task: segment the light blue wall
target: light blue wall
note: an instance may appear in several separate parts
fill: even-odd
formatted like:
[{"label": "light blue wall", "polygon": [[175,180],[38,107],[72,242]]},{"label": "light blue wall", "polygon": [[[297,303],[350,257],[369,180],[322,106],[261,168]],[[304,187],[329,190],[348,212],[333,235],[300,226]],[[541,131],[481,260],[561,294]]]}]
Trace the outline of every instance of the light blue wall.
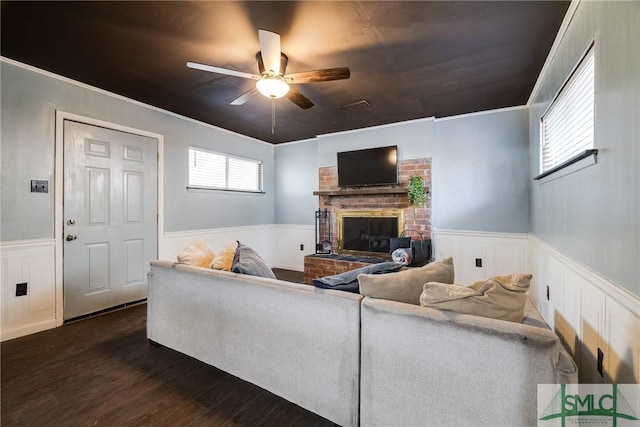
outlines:
[{"label": "light blue wall", "polygon": [[532,233],[562,252],[612,280],[636,295],[640,295],[640,180],[640,2],[581,1],[573,18],[546,73],[542,76],[540,88],[534,95],[529,113],[530,135],[530,178],[538,174],[539,144],[539,119],[548,105],[595,36],[595,73],[596,83],[595,144],[598,151],[598,164],[549,182],[532,184],[531,198],[532,216]]},{"label": "light blue wall", "polygon": [[526,108],[503,110],[436,120],[436,141],[434,151],[432,170],[433,196],[433,226],[440,229],[522,233],[529,232],[528,128]]},{"label": "light blue wall", "polygon": [[[53,238],[55,111],[60,110],[164,135],[165,171],[165,232],[247,225],[270,224],[274,223],[274,148],[269,144],[159,111],[3,61],[0,68],[2,109],[1,114],[1,218],[0,238],[5,241],[45,238]],[[190,144],[209,149],[262,160],[264,164],[265,195],[211,192],[187,192],[188,166],[188,148]],[[29,183],[33,179],[49,181],[50,189],[48,194],[30,193]]]},{"label": "light blue wall", "polygon": [[527,233],[529,229],[528,126],[527,109],[519,108],[438,120],[427,119],[321,136],[313,140],[276,147],[276,222],[284,224],[313,224],[313,212],[318,206],[318,197],[311,194],[318,189],[318,167],[336,166],[336,152],[388,145],[397,145],[400,159],[432,157],[432,210],[434,227],[442,229]]},{"label": "light blue wall", "polygon": [[333,134],[322,135],[318,137],[319,142],[318,149],[318,164],[320,167],[337,166],[337,152],[377,147],[398,145],[398,160],[431,157],[431,153],[434,135],[434,119],[423,119],[390,125],[369,128]]},{"label": "light blue wall", "polygon": [[318,190],[318,167],[337,166],[337,152],[392,145],[398,145],[398,159],[406,159],[430,157],[434,131],[432,118],[395,124],[333,134],[322,135],[310,140],[276,146],[276,223],[287,224],[314,225],[314,212],[318,209],[319,203],[318,196],[313,196],[313,192]]},{"label": "light blue wall", "polygon": [[276,196],[275,215],[276,223],[281,224],[314,225],[314,213],[318,208],[318,197],[313,195],[313,191],[317,191],[319,187],[318,164],[318,141],[315,139],[276,146],[275,155],[275,163],[276,171],[275,176]]}]

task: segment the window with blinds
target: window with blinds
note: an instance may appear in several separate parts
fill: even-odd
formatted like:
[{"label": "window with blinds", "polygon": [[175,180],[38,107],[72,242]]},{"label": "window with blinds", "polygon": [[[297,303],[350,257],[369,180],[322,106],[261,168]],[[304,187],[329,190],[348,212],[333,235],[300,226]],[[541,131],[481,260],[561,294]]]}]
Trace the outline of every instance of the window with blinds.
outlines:
[{"label": "window with blinds", "polygon": [[262,171],[262,162],[255,160],[237,157],[190,147],[189,152],[189,188],[196,188],[252,192],[263,192]]},{"label": "window with blinds", "polygon": [[594,50],[592,45],[547,110],[541,119],[541,133],[540,168],[542,173],[560,166],[588,150],[594,148],[594,110],[595,99]]}]

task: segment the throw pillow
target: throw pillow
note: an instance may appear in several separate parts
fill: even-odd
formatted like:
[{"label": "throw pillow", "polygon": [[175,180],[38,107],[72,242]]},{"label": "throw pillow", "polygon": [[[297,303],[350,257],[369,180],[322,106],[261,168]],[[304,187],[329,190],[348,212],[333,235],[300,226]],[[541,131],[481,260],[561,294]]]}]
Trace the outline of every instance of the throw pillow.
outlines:
[{"label": "throw pillow", "polygon": [[454,279],[454,267],[452,258],[450,257],[443,260],[433,262],[422,267],[410,268],[394,273],[382,275],[359,274],[358,279],[361,294],[372,297],[391,300],[418,305],[420,296],[423,290],[424,283],[433,282],[453,283]]},{"label": "throw pillow", "polygon": [[228,271],[232,271],[231,270],[233,263],[234,257],[238,244],[238,242],[234,240],[227,243],[223,249],[215,256],[211,263],[210,267],[213,269]]},{"label": "throw pillow", "polygon": [[257,252],[251,248],[238,242],[238,244],[231,271],[237,273],[276,279],[276,276],[270,268]]},{"label": "throw pillow", "polygon": [[528,274],[513,274],[504,276],[499,276],[477,281],[469,286],[447,284],[431,282],[424,285],[424,289],[420,297],[420,305],[460,313],[487,317],[521,323],[523,318],[526,301],[526,292],[529,288],[532,275]]},{"label": "throw pillow", "polygon": [[203,267],[208,267],[211,262],[214,258],[214,252],[209,248],[207,244],[200,240],[196,239],[187,245],[177,257],[177,262]]}]

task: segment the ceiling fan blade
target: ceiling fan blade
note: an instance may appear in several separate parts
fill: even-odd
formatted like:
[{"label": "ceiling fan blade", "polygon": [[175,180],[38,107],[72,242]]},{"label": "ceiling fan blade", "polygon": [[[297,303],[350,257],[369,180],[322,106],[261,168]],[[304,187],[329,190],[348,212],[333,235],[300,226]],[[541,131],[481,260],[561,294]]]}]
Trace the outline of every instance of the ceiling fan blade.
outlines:
[{"label": "ceiling fan blade", "polygon": [[275,75],[280,75],[280,61],[281,53],[280,36],[279,34],[264,30],[259,30],[259,35],[260,49],[266,71],[273,71]]},{"label": "ceiling fan blade", "polygon": [[288,99],[301,108],[305,110],[310,108],[315,105],[307,98],[299,92],[293,88],[290,88],[289,92],[286,95]]},{"label": "ceiling fan blade", "polygon": [[246,103],[248,101],[257,93],[257,89],[255,87],[241,95],[230,103],[230,105],[242,105]]},{"label": "ceiling fan blade", "polygon": [[[255,57],[258,64],[258,67],[260,75],[262,75],[266,72],[265,67],[262,57],[262,53],[260,51],[256,53]],[[286,72],[286,68],[288,63],[288,56],[283,53],[281,53],[280,58],[280,75],[282,75]]]},{"label": "ceiling fan blade", "polygon": [[350,71],[348,67],[341,67],[337,68],[333,68],[310,71],[295,73],[284,76],[286,81],[291,84],[316,82],[349,79],[350,75]]},{"label": "ceiling fan blade", "polygon": [[219,67],[213,66],[192,62],[187,62],[187,67],[194,69],[221,74],[233,76],[250,79],[259,80],[260,76],[255,75],[248,73],[228,69]]}]

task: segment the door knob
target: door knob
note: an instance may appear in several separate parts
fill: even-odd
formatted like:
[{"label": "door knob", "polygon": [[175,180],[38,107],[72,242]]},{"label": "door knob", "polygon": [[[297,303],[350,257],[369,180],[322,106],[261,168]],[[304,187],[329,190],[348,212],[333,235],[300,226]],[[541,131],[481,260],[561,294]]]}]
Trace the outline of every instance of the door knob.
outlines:
[{"label": "door knob", "polygon": [[75,234],[71,233],[67,235],[66,238],[67,241],[72,241],[77,239],[77,236]]}]

